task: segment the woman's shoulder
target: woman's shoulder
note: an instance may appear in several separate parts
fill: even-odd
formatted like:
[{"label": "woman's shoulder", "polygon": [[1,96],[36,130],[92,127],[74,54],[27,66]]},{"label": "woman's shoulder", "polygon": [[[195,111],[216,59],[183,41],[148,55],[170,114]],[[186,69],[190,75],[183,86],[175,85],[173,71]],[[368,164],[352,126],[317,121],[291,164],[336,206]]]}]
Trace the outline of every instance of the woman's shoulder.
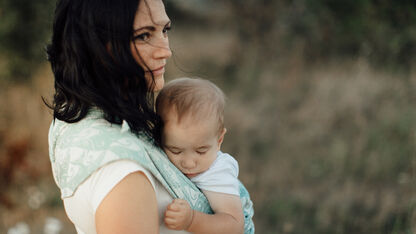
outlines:
[{"label": "woman's shoulder", "polygon": [[93,112],[93,114],[89,114],[83,119],[75,123],[67,123],[56,119],[51,125],[49,134],[50,142],[56,141],[55,146],[58,147],[74,147],[91,150],[96,149],[107,149],[116,147],[125,147],[130,148],[134,147],[137,151],[137,147],[143,147],[146,145],[151,143],[150,139],[143,136],[137,136],[131,132],[127,122],[123,121],[121,125],[110,123],[98,114]]},{"label": "woman's shoulder", "polygon": [[67,123],[56,119],[51,125],[49,135],[49,152],[55,179],[62,191],[63,197],[70,196],[79,184],[83,181],[93,172],[104,165],[122,159],[129,159],[138,162],[144,166],[148,165],[148,153],[153,147],[151,141],[144,137],[137,136],[131,132],[126,122],[120,125],[112,124],[100,117],[88,115],[87,117],[76,123]]}]

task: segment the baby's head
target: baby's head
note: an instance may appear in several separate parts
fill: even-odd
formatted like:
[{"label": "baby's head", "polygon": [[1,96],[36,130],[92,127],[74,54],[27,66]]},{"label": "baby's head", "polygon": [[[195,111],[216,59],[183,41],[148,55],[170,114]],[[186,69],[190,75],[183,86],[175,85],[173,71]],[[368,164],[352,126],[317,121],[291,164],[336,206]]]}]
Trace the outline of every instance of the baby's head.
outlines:
[{"label": "baby's head", "polygon": [[210,81],[201,79],[181,78],[172,81],[165,85],[159,94],[156,101],[156,110],[163,120],[164,126],[162,130],[162,146],[169,158],[183,173],[189,177],[193,177],[207,170],[215,160],[223,140],[226,130],[224,127],[224,116],[225,98],[223,92]]}]

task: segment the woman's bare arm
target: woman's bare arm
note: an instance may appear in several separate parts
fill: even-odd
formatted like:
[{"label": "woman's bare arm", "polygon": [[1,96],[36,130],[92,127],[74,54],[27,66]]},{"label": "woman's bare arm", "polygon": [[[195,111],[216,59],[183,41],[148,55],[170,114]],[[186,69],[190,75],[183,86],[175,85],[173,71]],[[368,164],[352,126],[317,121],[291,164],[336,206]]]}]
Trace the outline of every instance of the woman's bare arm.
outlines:
[{"label": "woman's bare arm", "polygon": [[155,234],[159,233],[159,228],[157,206],[156,195],[151,183],[145,175],[141,172],[135,172],[128,175],[115,186],[107,195],[103,200],[97,209],[95,216],[96,229],[98,234],[116,233],[137,234],[143,233],[146,234]]}]

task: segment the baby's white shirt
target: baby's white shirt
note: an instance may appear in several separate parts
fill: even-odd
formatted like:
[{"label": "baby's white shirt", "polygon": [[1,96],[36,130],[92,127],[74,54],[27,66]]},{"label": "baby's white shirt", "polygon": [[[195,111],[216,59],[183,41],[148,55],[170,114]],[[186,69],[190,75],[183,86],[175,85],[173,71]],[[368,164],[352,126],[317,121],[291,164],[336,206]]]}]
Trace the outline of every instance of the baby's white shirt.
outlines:
[{"label": "baby's white shirt", "polygon": [[234,195],[239,196],[239,184],[238,177],[239,169],[238,162],[230,155],[226,153],[220,151],[217,153],[217,157],[208,170],[190,179],[195,183],[197,187],[203,190],[222,193],[230,194]]}]

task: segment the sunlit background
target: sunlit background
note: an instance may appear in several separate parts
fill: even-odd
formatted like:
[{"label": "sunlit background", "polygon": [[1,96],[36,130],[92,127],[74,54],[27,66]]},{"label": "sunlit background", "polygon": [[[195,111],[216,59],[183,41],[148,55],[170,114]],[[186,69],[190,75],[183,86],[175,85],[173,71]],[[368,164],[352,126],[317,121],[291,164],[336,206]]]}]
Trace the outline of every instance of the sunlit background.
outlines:
[{"label": "sunlit background", "polygon": [[[174,24],[169,35],[174,55],[169,62],[166,76],[168,80],[184,76],[210,79],[223,89],[227,96],[226,121],[227,133],[222,150],[233,155],[240,163],[240,178],[249,190],[255,207],[256,233],[323,233],[350,234],[371,233],[416,234],[416,71],[413,67],[416,63],[416,1],[409,0],[200,0],[166,0],[166,9]],[[42,96],[50,100],[53,90],[53,79],[44,49],[49,40],[55,0],[0,0],[0,233],[15,234],[41,233],[50,234],[58,233],[67,234],[76,233],[66,216],[58,189],[53,181],[48,155],[47,134],[52,115],[42,102]]]}]

